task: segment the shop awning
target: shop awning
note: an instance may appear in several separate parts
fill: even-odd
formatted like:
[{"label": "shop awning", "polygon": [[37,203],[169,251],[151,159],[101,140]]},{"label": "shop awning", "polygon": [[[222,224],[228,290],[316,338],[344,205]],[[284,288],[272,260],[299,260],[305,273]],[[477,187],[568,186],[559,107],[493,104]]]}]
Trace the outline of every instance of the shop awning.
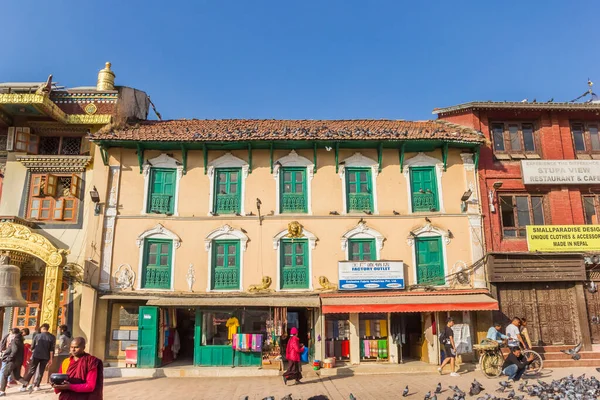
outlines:
[{"label": "shop awning", "polygon": [[185,306],[185,307],[194,306],[234,306],[238,307],[243,306],[292,307],[320,307],[320,300],[318,296],[275,296],[243,297],[239,296],[235,297],[226,297],[220,296],[218,297],[179,297],[181,298],[170,297],[158,298],[147,301],[147,305],[168,307]]},{"label": "shop awning", "polygon": [[340,313],[365,313],[388,312],[425,312],[448,311],[468,311],[495,310],[499,309],[497,300],[484,293],[462,294],[428,294],[423,293],[415,294],[390,295],[369,294],[349,295],[321,297],[323,314]]},{"label": "shop awning", "polygon": [[143,300],[141,301],[146,300],[157,299],[157,297],[153,295],[130,295],[110,294],[106,294],[99,297],[102,300],[136,300],[134,301]]}]

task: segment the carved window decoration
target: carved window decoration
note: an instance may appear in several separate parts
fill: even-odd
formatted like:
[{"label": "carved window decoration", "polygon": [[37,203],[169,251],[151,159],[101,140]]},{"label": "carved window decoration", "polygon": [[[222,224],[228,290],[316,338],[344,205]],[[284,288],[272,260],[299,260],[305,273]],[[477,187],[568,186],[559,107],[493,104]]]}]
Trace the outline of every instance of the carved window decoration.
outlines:
[{"label": "carved window decoration", "polygon": [[26,127],[9,127],[8,130],[7,145],[6,150],[11,151],[24,152],[32,154],[37,154],[39,149],[39,136],[35,135],[31,133],[30,128]]},{"label": "carved window decoration", "polygon": [[51,222],[55,221],[68,222],[76,222],[80,202],[79,198],[81,182],[81,177],[77,174],[64,175],[56,174],[33,174],[31,178],[28,203],[28,208],[27,217],[31,219]]},{"label": "carved window decoration", "polygon": [[81,153],[82,137],[56,136],[40,136],[39,141],[39,149],[38,154],[43,155],[80,155]]},{"label": "carved window decoration", "polygon": [[583,196],[584,214],[586,224],[598,224],[598,218],[600,207],[600,200],[599,196],[595,195],[590,195],[586,196]]},{"label": "carved window decoration", "polygon": [[278,159],[274,164],[273,175],[275,179],[277,195],[276,204],[276,214],[289,213],[303,213],[312,214],[311,193],[311,183],[314,173],[314,166],[313,162],[298,154],[293,149],[289,154]]},{"label": "carved window decoration", "polygon": [[361,153],[356,153],[340,163],[340,168],[339,175],[342,180],[343,202],[343,213],[357,213],[378,214],[376,177],[377,179],[379,163],[361,154]]},{"label": "carved window decoration", "polygon": [[[42,305],[43,287],[43,278],[26,278],[21,281],[21,292],[23,297],[27,302],[27,307],[19,307],[14,309],[12,326],[21,329],[28,328],[32,334],[37,325]],[[63,282],[62,287],[58,312],[58,325],[66,324],[67,319],[68,293],[68,284]]]},{"label": "carved window decoration", "polygon": [[209,233],[205,240],[205,249],[208,253],[209,273],[208,286],[207,290],[216,290],[235,291],[242,290],[243,272],[243,254],[246,249],[248,238],[245,233],[228,225],[223,226]]},{"label": "carved window decoration", "polygon": [[143,166],[144,182],[144,200],[142,214],[154,213],[178,216],[179,183],[183,174],[183,165],[175,159],[165,154],[162,154],[157,157],[146,161]]},{"label": "carved window decoration", "polygon": [[538,146],[536,142],[535,125],[531,122],[492,122],[490,128],[495,156],[499,159],[522,158],[526,158],[526,155],[536,155]]}]

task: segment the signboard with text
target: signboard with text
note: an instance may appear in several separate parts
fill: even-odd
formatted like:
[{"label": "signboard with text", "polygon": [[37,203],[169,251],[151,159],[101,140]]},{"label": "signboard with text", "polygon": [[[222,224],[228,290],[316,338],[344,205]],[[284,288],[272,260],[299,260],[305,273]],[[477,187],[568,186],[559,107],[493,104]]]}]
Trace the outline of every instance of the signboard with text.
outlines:
[{"label": "signboard with text", "polygon": [[339,273],[339,290],[369,290],[392,289],[405,289],[404,278],[404,265],[402,261],[340,261],[338,265]]},{"label": "signboard with text", "polygon": [[521,164],[524,185],[573,185],[600,184],[600,160],[522,160]]},{"label": "signboard with text", "polygon": [[530,252],[536,251],[543,252],[581,252],[600,251],[600,225],[527,225],[527,236],[528,248]]}]

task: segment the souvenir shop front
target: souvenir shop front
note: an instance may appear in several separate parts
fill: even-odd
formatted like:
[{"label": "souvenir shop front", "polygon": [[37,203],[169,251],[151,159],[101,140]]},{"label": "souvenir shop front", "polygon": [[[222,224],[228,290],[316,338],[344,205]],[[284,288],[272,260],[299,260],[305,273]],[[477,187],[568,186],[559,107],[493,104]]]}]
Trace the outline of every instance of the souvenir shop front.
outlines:
[{"label": "souvenir shop front", "polygon": [[224,366],[235,367],[273,365],[275,360],[281,353],[281,336],[293,327],[298,328],[300,341],[308,346],[310,351],[314,354],[314,327],[318,312],[319,296],[292,297],[271,297],[169,298],[149,300],[146,306],[140,307],[138,367],[165,366],[165,365]]},{"label": "souvenir shop front", "polygon": [[397,363],[401,364],[410,360],[438,364],[443,357],[437,338],[439,327],[445,325],[447,317],[452,316],[456,322],[454,330],[460,350],[465,353],[471,352],[476,330],[475,311],[484,311],[498,309],[498,303],[484,292],[440,291],[434,294],[427,292],[378,292],[329,293],[321,295],[322,311],[324,317],[325,357],[334,357],[339,361],[355,364],[372,362]]}]

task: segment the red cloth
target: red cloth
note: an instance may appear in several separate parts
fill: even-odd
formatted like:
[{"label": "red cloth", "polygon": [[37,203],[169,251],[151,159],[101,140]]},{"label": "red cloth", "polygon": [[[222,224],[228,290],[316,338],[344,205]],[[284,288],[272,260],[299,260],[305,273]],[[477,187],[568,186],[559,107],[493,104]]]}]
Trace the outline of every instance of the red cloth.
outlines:
[{"label": "red cloth", "polygon": [[[60,391],[59,400],[103,400],[103,364],[99,359],[86,353],[85,354],[76,361],[71,355],[69,366],[66,372],[69,376],[68,380],[71,385],[71,390],[65,391]],[[61,373],[63,372],[61,367]]]},{"label": "red cloth", "polygon": [[29,344],[25,344],[24,346],[24,350],[23,361],[22,366],[26,368],[26,369],[32,354],[31,349],[31,345]]},{"label": "red cloth", "polygon": [[301,354],[302,348],[300,345],[299,340],[297,336],[291,336],[287,344],[286,353],[286,357],[288,361],[294,361],[299,362],[301,359]]},{"label": "red cloth", "polygon": [[341,356],[344,357],[349,357],[350,351],[350,349],[349,340],[343,340],[341,344],[341,348],[342,352]]}]

